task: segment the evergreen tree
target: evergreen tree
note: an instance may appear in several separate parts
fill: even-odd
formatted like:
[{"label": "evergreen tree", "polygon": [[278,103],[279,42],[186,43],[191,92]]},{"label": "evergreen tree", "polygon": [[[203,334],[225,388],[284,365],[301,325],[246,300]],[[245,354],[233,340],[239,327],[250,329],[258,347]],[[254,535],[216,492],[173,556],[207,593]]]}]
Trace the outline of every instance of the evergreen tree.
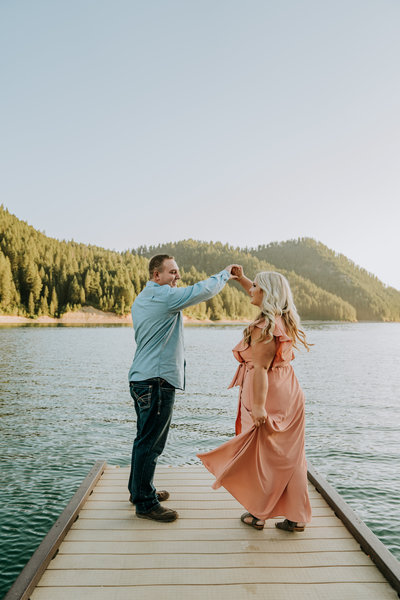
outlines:
[{"label": "evergreen tree", "polygon": [[52,288],[51,300],[49,308],[50,315],[54,317],[56,317],[58,313],[58,300],[57,293],[55,287]]},{"label": "evergreen tree", "polygon": [[29,292],[28,305],[28,312],[31,317],[35,316],[35,305],[33,293],[32,291]]},{"label": "evergreen tree", "polygon": [[12,275],[10,262],[9,258],[5,256],[0,249],[0,307],[3,311],[8,309],[13,310],[18,306],[18,296]]}]

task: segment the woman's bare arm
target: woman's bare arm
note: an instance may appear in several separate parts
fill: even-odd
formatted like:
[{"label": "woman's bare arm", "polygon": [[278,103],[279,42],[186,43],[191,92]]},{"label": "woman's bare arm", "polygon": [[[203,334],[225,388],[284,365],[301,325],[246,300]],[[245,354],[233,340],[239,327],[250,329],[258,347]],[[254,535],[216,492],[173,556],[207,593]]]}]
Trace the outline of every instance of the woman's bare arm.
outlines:
[{"label": "woman's bare arm", "polygon": [[[253,342],[251,347],[252,351],[252,358],[254,367],[253,386],[253,396],[252,415],[253,421],[256,427],[260,426],[265,422],[267,415],[265,408],[265,404],[268,391],[268,371],[273,361],[276,350],[276,344],[274,339],[268,342]],[[255,328],[256,331],[252,333],[259,336],[259,329]]]},{"label": "woman's bare arm", "polygon": [[234,265],[232,268],[231,275],[232,273],[232,278],[239,282],[239,283],[245,290],[248,294],[253,282],[244,275],[243,267],[240,265]]}]

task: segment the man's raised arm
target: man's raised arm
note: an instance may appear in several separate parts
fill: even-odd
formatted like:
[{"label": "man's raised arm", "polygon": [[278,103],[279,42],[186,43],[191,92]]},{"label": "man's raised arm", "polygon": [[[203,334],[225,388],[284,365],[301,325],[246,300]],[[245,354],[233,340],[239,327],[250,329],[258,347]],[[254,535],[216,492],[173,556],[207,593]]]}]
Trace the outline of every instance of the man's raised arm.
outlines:
[{"label": "man's raised arm", "polygon": [[231,273],[233,267],[238,265],[230,265],[220,272],[208,278],[193,285],[182,288],[170,288],[168,295],[168,308],[174,312],[210,299],[221,291],[229,279],[236,279]]}]

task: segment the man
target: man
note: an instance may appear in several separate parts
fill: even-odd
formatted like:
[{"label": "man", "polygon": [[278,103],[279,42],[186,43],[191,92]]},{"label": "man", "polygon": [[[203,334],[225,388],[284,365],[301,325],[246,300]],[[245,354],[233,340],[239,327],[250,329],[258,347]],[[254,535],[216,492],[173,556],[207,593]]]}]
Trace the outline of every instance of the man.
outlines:
[{"label": "man", "polygon": [[228,266],[221,272],[191,286],[178,288],[177,283],[180,278],[179,269],[173,257],[165,254],[153,256],[149,264],[150,280],[134,302],[132,309],[132,316],[137,348],[129,373],[130,391],[135,403],[137,418],[137,432],[132,451],[131,471],[128,486],[131,495],[130,499],[136,506],[136,516],[162,522],[173,522],[178,516],[178,512],[161,506],[160,502],[169,498],[169,493],[165,490],[157,492],[153,484],[154,473],[157,461],[165,446],[171,420],[176,388],[184,390],[185,382],[184,374],[185,366],[184,355],[182,309],[209,299],[221,291],[229,279],[233,278],[231,272],[233,265]]}]

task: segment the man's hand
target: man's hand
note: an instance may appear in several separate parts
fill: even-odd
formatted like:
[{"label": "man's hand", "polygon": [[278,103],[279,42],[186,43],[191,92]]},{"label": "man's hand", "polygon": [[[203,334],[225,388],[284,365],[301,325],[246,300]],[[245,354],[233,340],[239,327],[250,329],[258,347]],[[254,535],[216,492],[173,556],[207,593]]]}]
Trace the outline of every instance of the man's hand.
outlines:
[{"label": "man's hand", "polygon": [[230,279],[236,279],[236,280],[243,276],[243,269],[241,265],[233,264],[228,266],[224,269],[227,270],[230,274]]}]

